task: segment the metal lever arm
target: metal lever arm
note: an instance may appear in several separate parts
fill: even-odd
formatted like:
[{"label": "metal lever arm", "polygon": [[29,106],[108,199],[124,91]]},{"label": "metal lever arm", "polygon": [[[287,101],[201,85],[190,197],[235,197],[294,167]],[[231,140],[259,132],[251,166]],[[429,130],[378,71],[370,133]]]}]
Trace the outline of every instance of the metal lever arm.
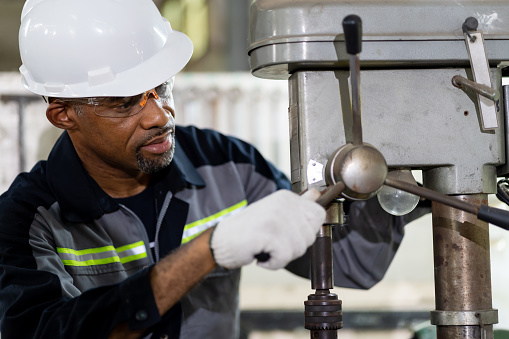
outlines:
[{"label": "metal lever arm", "polygon": [[475,82],[467,79],[459,75],[455,75],[452,79],[452,84],[456,87],[462,89],[466,87],[474,91],[480,95],[489,99],[495,101],[499,100],[500,96],[500,92],[488,86],[481,84]]},{"label": "metal lever arm", "polygon": [[409,183],[399,180],[393,178],[387,177],[384,184],[428,199],[472,214],[476,216],[479,219],[500,227],[506,230],[509,230],[509,211],[499,209],[484,205],[479,206],[463,201],[451,197],[423,187],[413,185]]},{"label": "metal lever arm", "polygon": [[345,41],[347,52],[350,56],[350,73],[352,97],[353,128],[352,132],[353,136],[353,145],[363,145],[361,114],[360,93],[360,66],[359,53],[361,52],[362,32],[362,20],[356,15],[349,15],[343,19],[343,28]]}]

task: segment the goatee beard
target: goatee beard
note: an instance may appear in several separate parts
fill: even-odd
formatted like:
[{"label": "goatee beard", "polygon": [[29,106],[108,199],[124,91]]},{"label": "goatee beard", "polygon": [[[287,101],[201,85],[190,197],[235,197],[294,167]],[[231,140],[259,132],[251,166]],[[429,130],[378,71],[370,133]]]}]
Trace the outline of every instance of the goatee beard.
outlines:
[{"label": "goatee beard", "polygon": [[139,149],[136,154],[137,162],[140,170],[144,173],[151,174],[159,171],[163,169],[168,166],[171,162],[173,158],[175,150],[175,140],[174,135],[172,135],[171,146],[169,150],[161,154],[154,159],[150,159],[143,157]]}]

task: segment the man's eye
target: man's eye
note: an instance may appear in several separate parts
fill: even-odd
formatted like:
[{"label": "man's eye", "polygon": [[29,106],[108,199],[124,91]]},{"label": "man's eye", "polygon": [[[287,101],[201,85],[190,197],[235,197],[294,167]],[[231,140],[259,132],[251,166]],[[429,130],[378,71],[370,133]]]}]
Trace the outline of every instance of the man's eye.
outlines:
[{"label": "man's eye", "polygon": [[120,100],[115,102],[110,105],[110,109],[120,112],[124,112],[128,111],[133,108],[133,104],[134,106],[137,102],[138,101],[133,98],[132,98],[128,100]]},{"label": "man's eye", "polygon": [[119,110],[129,110],[132,106],[131,104],[127,103],[121,103],[123,104],[118,104],[113,106],[112,109]]}]

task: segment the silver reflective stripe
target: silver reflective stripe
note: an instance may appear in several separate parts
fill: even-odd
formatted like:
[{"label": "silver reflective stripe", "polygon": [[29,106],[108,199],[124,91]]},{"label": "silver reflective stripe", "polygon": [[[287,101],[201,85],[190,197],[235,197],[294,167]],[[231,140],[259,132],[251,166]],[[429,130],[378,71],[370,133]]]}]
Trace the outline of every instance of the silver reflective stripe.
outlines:
[{"label": "silver reflective stripe", "polygon": [[143,258],[147,257],[147,253],[146,248],[142,240],[133,244],[120,247],[116,249],[121,263],[125,263],[134,261]]}]

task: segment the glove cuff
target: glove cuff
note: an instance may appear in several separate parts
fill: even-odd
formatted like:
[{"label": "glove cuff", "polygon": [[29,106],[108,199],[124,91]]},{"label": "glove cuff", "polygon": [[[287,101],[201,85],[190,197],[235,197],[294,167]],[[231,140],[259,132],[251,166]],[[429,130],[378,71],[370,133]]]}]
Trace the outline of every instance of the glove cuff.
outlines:
[{"label": "glove cuff", "polygon": [[209,248],[213,259],[216,263],[217,265],[216,257],[215,259],[214,251],[212,245],[212,241],[216,227],[214,226],[211,232],[209,239]]},{"label": "glove cuff", "polygon": [[238,239],[232,239],[231,235],[229,232],[229,227],[224,227],[228,225],[220,225],[228,221],[225,220],[216,226],[211,235],[210,242],[210,247],[215,263],[224,268],[231,269],[238,268],[251,262],[254,258],[249,252],[239,251],[235,250],[238,246]]},{"label": "glove cuff", "polygon": [[222,230],[218,230],[218,226],[217,224],[211,234],[209,244],[211,253],[216,264],[222,267],[226,268],[230,268],[231,254],[229,250],[228,241],[229,239],[223,236]]}]

